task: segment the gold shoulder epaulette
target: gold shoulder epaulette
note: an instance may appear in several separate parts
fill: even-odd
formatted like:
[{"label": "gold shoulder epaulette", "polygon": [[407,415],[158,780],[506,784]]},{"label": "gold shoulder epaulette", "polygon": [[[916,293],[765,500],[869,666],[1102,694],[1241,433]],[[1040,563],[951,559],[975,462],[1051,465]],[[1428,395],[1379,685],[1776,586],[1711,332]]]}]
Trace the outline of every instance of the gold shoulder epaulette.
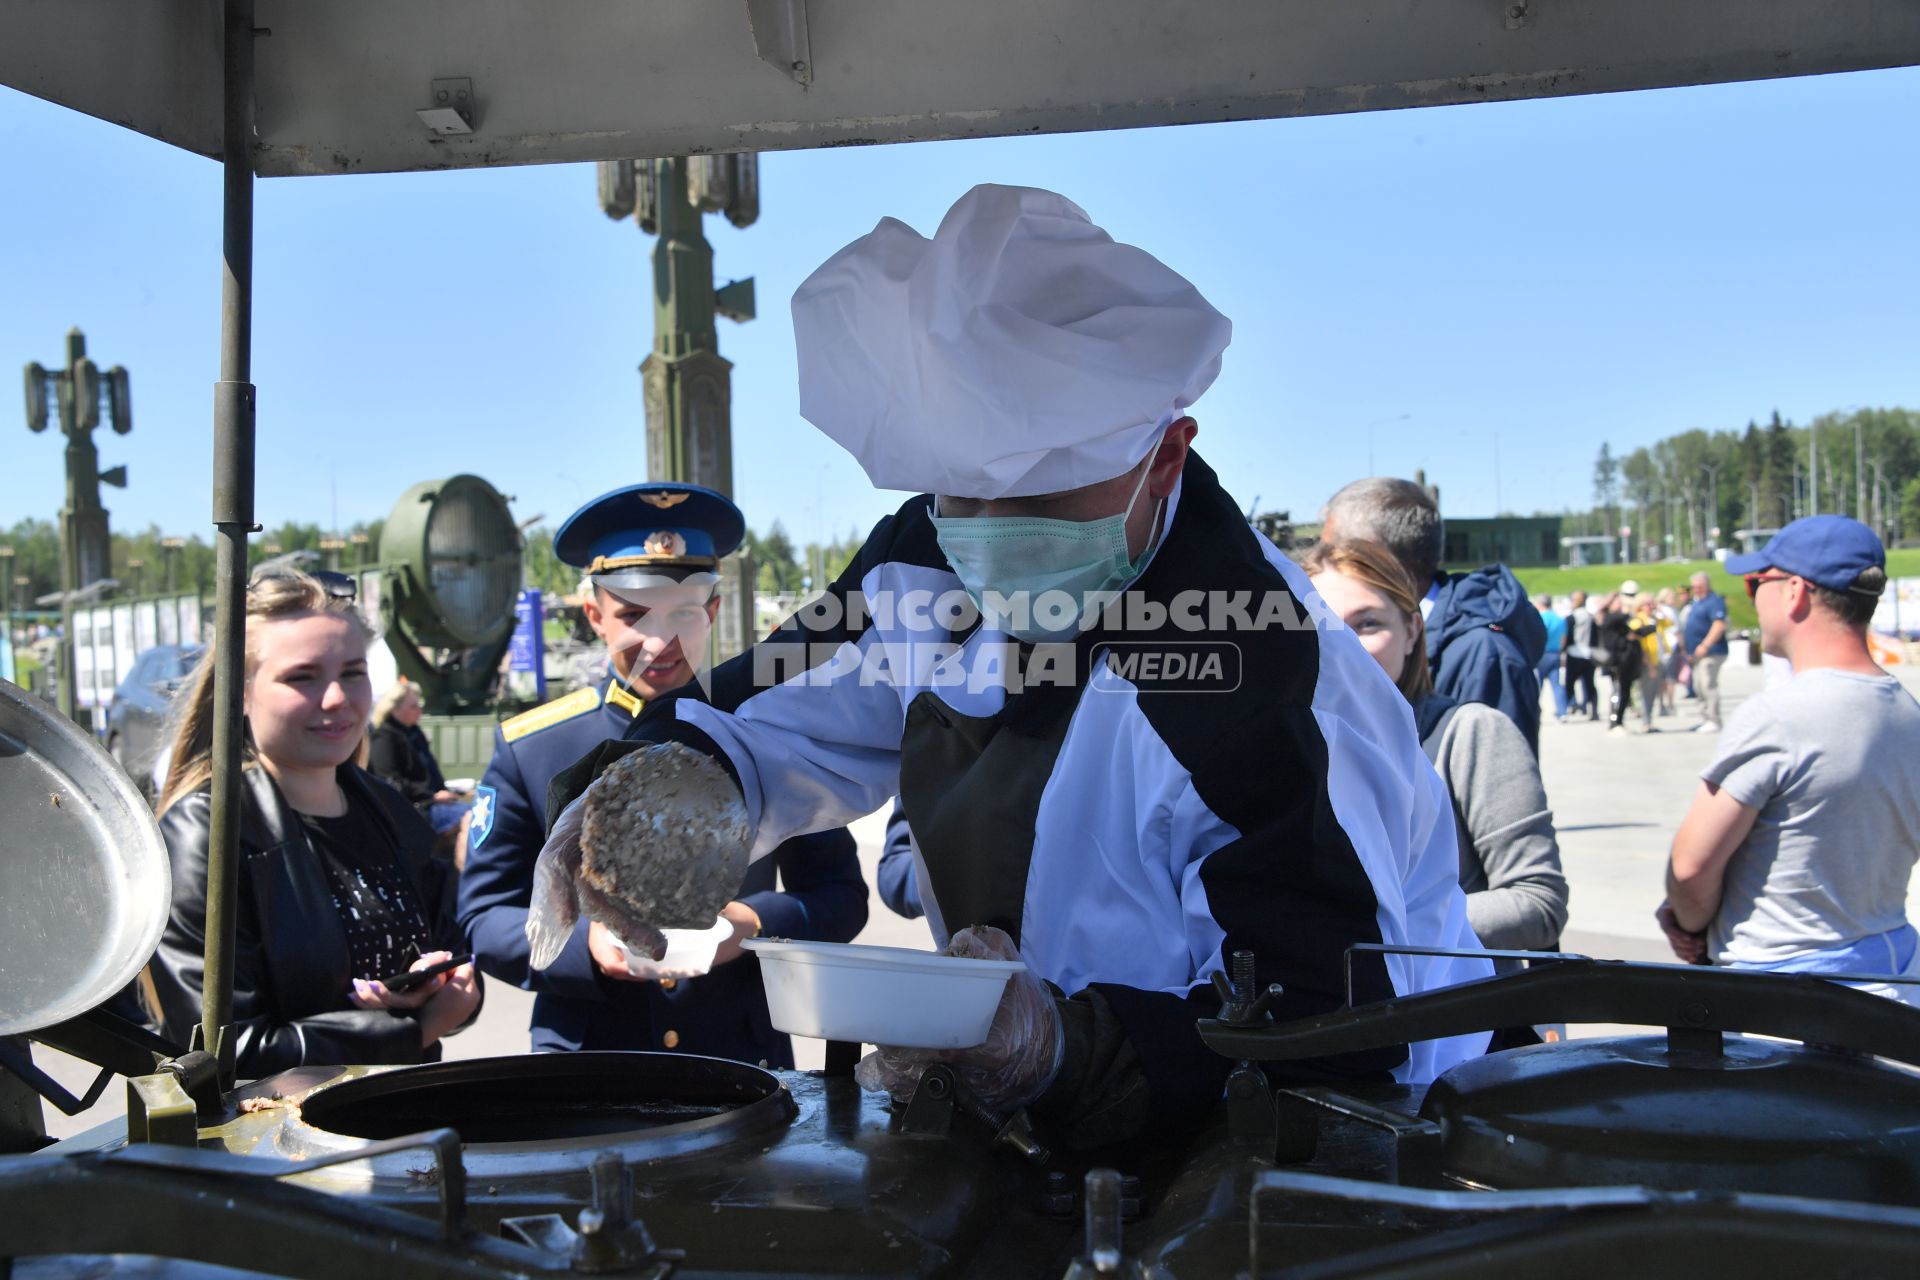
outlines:
[{"label": "gold shoulder epaulette", "polygon": [[601,704],[601,695],[597,688],[587,687],[506,720],[501,725],[503,741],[510,743],[598,708]]}]

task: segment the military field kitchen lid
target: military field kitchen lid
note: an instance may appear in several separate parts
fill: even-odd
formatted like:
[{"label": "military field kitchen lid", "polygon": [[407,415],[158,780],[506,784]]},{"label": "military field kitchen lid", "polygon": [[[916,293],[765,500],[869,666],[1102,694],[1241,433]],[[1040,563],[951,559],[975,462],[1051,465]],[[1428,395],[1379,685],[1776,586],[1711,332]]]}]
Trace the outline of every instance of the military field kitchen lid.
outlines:
[{"label": "military field kitchen lid", "polygon": [[155,951],[170,910],[170,869],[155,818],[134,785],[94,739],[42,701],[8,682],[0,681],[0,872],[0,1035],[22,1034],[56,1025],[101,1005],[133,979]]}]

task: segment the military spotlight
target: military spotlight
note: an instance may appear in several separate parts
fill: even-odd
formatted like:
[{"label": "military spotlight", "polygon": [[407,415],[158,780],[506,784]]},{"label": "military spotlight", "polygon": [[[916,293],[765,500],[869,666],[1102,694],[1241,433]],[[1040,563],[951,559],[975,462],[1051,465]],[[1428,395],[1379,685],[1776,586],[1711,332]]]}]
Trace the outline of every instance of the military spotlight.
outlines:
[{"label": "military spotlight", "polygon": [[37,433],[45,430],[49,420],[49,372],[37,363],[28,363],[25,367],[25,397],[28,425],[30,430]]},{"label": "military spotlight", "polygon": [[388,571],[380,608],[399,671],[420,685],[426,710],[435,715],[483,709],[490,701],[496,670],[512,636],[521,577],[522,541],[505,497],[480,477],[465,474],[414,485],[396,503],[381,532],[380,558]]},{"label": "military spotlight", "polygon": [[99,424],[100,376],[98,367],[92,360],[83,358],[73,366],[73,392],[76,414],[75,422],[81,432],[92,431]]},{"label": "military spotlight", "polygon": [[636,179],[636,162],[630,159],[597,162],[597,180],[599,200],[606,215],[616,221],[631,215],[635,212],[637,194]]},{"label": "military spotlight", "polygon": [[129,433],[132,425],[130,383],[129,375],[124,366],[113,366],[101,384],[108,400],[108,415],[112,430],[118,434],[125,435]]}]

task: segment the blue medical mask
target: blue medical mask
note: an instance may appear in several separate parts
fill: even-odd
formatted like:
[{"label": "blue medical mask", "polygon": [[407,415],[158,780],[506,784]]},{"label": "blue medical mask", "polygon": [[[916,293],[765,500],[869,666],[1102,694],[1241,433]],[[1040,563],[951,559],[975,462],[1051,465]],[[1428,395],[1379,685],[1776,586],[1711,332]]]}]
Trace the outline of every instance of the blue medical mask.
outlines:
[{"label": "blue medical mask", "polygon": [[957,576],[983,614],[1020,640],[1035,644],[1071,640],[1138,572],[1146,553],[1137,562],[1128,553],[1126,525],[1152,466],[1147,464],[1124,512],[1086,522],[1025,516],[930,517],[940,546]]}]

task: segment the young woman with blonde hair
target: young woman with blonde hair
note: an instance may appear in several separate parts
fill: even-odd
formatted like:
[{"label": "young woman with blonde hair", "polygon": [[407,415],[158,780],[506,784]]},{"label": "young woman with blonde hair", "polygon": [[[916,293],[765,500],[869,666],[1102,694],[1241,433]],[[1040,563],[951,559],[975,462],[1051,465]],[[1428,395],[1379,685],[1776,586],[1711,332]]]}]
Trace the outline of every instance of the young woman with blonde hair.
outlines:
[{"label": "young woman with blonde hair", "polygon": [[1502,712],[1484,704],[1455,702],[1433,692],[1427,665],[1424,627],[1412,578],[1389,549],[1374,542],[1350,540],[1316,545],[1301,562],[1329,609],[1351,629],[1412,705],[1423,749],[1436,767],[1452,798],[1470,923],[1485,947],[1544,950],[1555,948],[1566,919],[1567,893],[1554,827],[1535,758],[1519,728]]},{"label": "young woman with blonde hair", "polygon": [[[233,1011],[238,1073],[246,1079],[305,1064],[416,1062],[440,1057],[439,1039],[469,1023],[480,1007],[479,982],[469,962],[408,992],[391,991],[379,979],[444,960],[465,949],[454,915],[452,869],[429,858],[433,832],[398,792],[362,768],[371,695],[366,660],[369,633],[353,606],[350,579],[337,586],[304,573],[259,578],[248,588],[243,699],[247,736],[243,754]],[[173,910],[150,971],[165,1033],[183,1044],[201,1015],[212,770],[213,653],[209,649],[186,692],[158,814],[173,869]]]}]

